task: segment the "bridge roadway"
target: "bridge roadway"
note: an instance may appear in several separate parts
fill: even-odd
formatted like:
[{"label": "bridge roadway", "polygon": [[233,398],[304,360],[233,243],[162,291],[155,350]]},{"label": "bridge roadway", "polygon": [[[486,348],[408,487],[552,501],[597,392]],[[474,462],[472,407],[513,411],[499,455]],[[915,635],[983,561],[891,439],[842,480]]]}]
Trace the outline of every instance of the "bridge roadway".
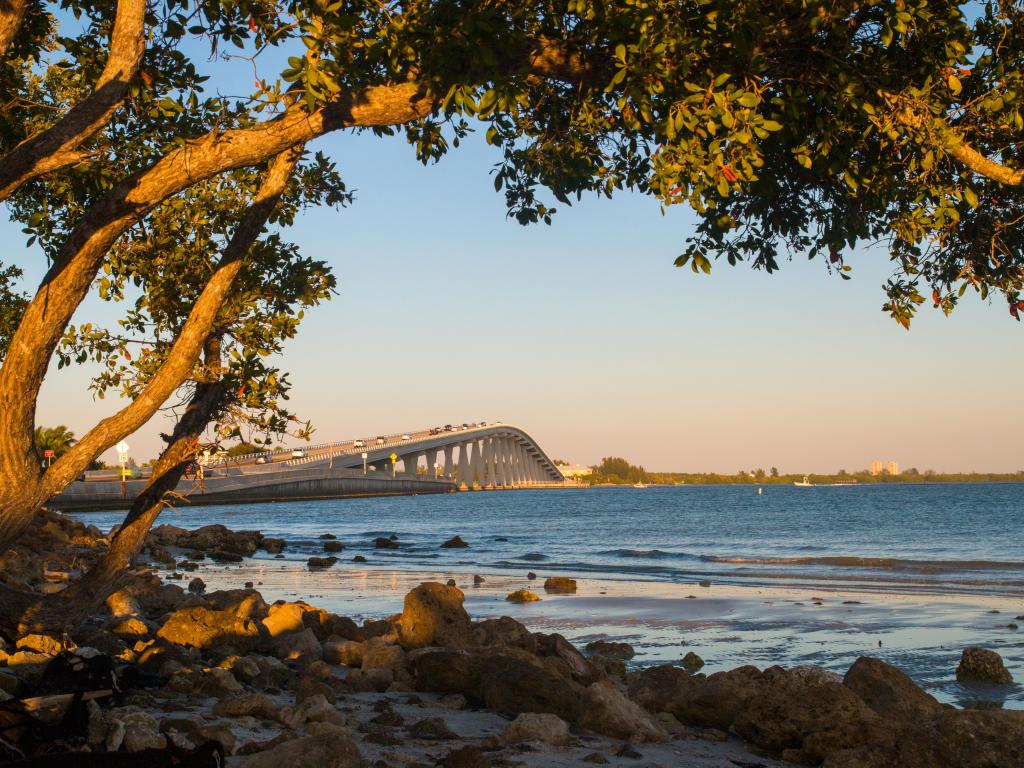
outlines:
[{"label": "bridge roadway", "polygon": [[[447,431],[421,430],[365,440],[365,448],[348,441],[301,447],[304,457],[292,458],[292,449],[235,457],[218,457],[207,462],[201,478],[182,479],[175,491],[191,505],[260,502],[364,496],[454,492],[458,490],[489,490],[538,487],[575,487],[524,430],[513,425],[497,423]],[[146,478],[128,480],[124,486],[108,473],[90,473],[87,481],[73,483],[50,502],[52,507],[67,511],[126,508],[146,485]]]},{"label": "bridge roadway", "polygon": [[211,461],[208,466],[214,471],[219,467],[260,465],[258,461],[295,466],[326,464],[331,467],[360,468],[365,467],[414,477],[423,464],[427,475],[454,481],[459,490],[509,488],[554,484],[563,485],[566,481],[560,470],[526,431],[514,425],[497,422],[483,425],[453,426],[451,431],[436,428],[363,439],[361,445],[355,440],[323,444],[298,448],[306,455],[294,459],[290,449]]}]

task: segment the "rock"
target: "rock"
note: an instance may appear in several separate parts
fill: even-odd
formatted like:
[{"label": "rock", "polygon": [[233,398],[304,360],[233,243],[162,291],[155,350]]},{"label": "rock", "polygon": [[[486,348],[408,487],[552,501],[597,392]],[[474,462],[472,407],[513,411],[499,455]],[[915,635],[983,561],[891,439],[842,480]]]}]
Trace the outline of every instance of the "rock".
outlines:
[{"label": "rock", "polygon": [[765,685],[762,672],[755,667],[749,665],[726,671],[715,673],[702,680],[696,680],[668,710],[685,724],[728,730],[742,707],[753,697],[760,695]]},{"label": "rock", "polygon": [[451,731],[443,718],[439,717],[430,717],[420,720],[408,727],[408,732],[412,737],[427,740],[448,740],[458,738],[457,734]]},{"label": "rock", "polygon": [[802,756],[813,764],[821,763],[830,754],[886,740],[888,731],[885,722],[850,689],[832,680],[773,667],[763,673],[763,684],[759,694],[748,699],[737,715],[732,727],[735,733],[761,748],[780,753],[786,750],[798,750]]},{"label": "rock", "polygon": [[568,746],[572,740],[567,723],[556,715],[541,713],[523,713],[504,729],[499,738],[502,744],[508,745],[526,742],[538,742],[558,746]]},{"label": "rock", "polygon": [[468,745],[453,750],[448,753],[438,765],[442,768],[491,768],[491,763],[481,750],[474,746]]},{"label": "rock", "polygon": [[382,669],[352,669],[345,680],[355,692],[385,692],[394,680],[392,670]]},{"label": "rock", "polygon": [[121,749],[130,752],[139,752],[146,749],[163,749],[166,745],[166,739],[160,732],[157,722],[153,716],[135,707],[124,707],[110,710],[103,714],[107,725],[104,745],[107,751],[117,751]]},{"label": "rock", "polygon": [[234,759],[234,768],[282,768],[282,766],[316,766],[316,768],[360,768],[363,764],[361,755],[350,737],[342,729],[330,729],[318,735],[289,740],[266,751]]},{"label": "rock", "polygon": [[142,612],[138,602],[133,594],[128,589],[122,589],[108,596],[105,602],[106,607],[112,616],[116,617],[136,615]]},{"label": "rock", "polygon": [[567,577],[551,577],[545,580],[544,586],[545,591],[555,594],[575,594],[577,590],[577,585],[575,580]]},{"label": "rock", "polygon": [[673,711],[673,705],[694,683],[692,676],[682,669],[669,665],[661,665],[642,670],[634,675],[628,687],[628,694],[631,699],[648,711],[654,713]]},{"label": "rock", "polygon": [[844,685],[855,693],[873,710],[883,718],[898,720],[925,720],[938,714],[944,708],[936,699],[922,690],[902,671],[876,658],[859,657],[849,669],[843,680]]},{"label": "rock", "polygon": [[328,614],[325,621],[328,636],[335,636],[344,639],[354,641],[362,641],[364,638],[362,631],[356,623],[349,617],[339,616]]},{"label": "rock", "polygon": [[375,549],[398,549],[399,547],[397,541],[386,537],[379,537],[374,540]]},{"label": "rock", "polygon": [[402,615],[398,622],[399,630],[399,642],[403,648],[411,649],[437,645],[459,648],[469,646],[472,628],[470,617],[463,607],[464,595],[459,589],[434,582],[425,582],[406,594]]},{"label": "rock", "polygon": [[581,684],[588,685],[601,677],[592,664],[567,640],[561,635],[556,633],[550,634],[534,633],[534,638],[536,642],[536,653],[551,660],[545,662],[548,667],[563,675],[568,675]]},{"label": "rock", "polygon": [[889,758],[890,764],[904,768],[1016,768],[1021,765],[1024,754],[1024,712],[1011,710],[959,710],[945,708],[936,718],[901,732],[895,743],[895,757],[889,748],[881,753]]},{"label": "rock", "polygon": [[220,717],[227,717],[250,716],[265,720],[277,720],[279,707],[270,698],[263,694],[254,692],[223,698],[214,706],[213,713]]},{"label": "rock", "polygon": [[340,552],[344,550],[344,546],[341,542],[332,540],[333,541],[326,541],[323,546],[323,550],[326,552]]},{"label": "rock", "polygon": [[189,571],[193,571],[198,570],[199,564],[190,560],[182,560],[177,563],[176,567],[178,570]]},{"label": "rock", "polygon": [[698,582],[698,586],[699,586],[703,588],[710,588],[712,584],[710,580],[702,580]]},{"label": "rock", "polygon": [[520,623],[509,617],[499,617],[478,622],[473,625],[473,642],[475,646],[488,649],[506,647],[519,648],[530,653],[536,653],[537,640],[529,630]]},{"label": "rock", "polygon": [[474,575],[473,582],[475,586],[479,586],[485,582],[485,578],[479,575]]},{"label": "rock", "polygon": [[341,664],[351,667],[362,667],[363,651],[363,643],[336,638],[332,638],[323,644],[322,648],[324,661],[334,664]]},{"label": "rock", "polygon": [[667,741],[667,735],[657,722],[643,709],[628,699],[610,681],[599,681],[586,688],[586,699],[579,722],[579,726],[603,735],[639,742]]},{"label": "rock", "polygon": [[202,594],[206,588],[205,582],[199,577],[195,577],[188,583],[188,592],[196,594]]},{"label": "rock", "polygon": [[218,562],[240,562],[244,559],[242,555],[237,553],[224,550],[215,550],[209,554],[210,558]]},{"label": "rock", "polygon": [[366,557],[361,555],[357,555],[353,557],[353,562],[362,563],[368,562],[367,561]]},{"label": "rock", "polygon": [[690,651],[682,658],[682,665],[686,671],[690,672],[691,674],[696,672],[704,666],[705,662],[699,655],[692,651]]},{"label": "rock", "polygon": [[961,682],[985,682],[999,684],[1008,684],[1013,682],[1012,674],[1006,669],[1000,655],[994,651],[975,647],[971,647],[964,650],[959,664],[956,671],[957,680]]},{"label": "rock", "polygon": [[321,534],[318,538],[321,540],[335,540],[338,538],[334,533],[327,533]]},{"label": "rock", "polygon": [[511,593],[506,597],[506,601],[517,603],[525,603],[539,601],[540,599],[538,595],[531,591],[526,589],[520,589]]},{"label": "rock", "polygon": [[306,628],[304,617],[307,612],[314,612],[318,610],[302,602],[290,603],[282,601],[277,601],[269,607],[268,614],[262,621],[262,625],[270,636],[275,638],[287,633],[300,631]]},{"label": "rock", "polygon": [[414,676],[416,690],[444,694],[460,694],[473,698],[480,698],[480,685],[482,657],[478,655],[450,649],[429,648],[411,652],[407,656],[407,661]]},{"label": "rock", "polygon": [[361,665],[363,669],[386,669],[394,671],[402,667],[405,654],[399,646],[376,637],[368,640],[362,644],[362,660]]},{"label": "rock", "polygon": [[133,640],[149,636],[149,629],[145,623],[134,617],[129,617],[124,619],[111,628],[112,633],[123,639],[129,640]]},{"label": "rock", "polygon": [[592,752],[582,758],[582,762],[593,764],[608,764],[609,762],[608,758],[599,752]]},{"label": "rock", "polygon": [[[569,722],[578,720],[584,707],[585,689],[577,683],[521,659],[503,655],[495,655],[481,659],[479,669],[479,696],[488,708],[507,715],[517,715],[525,712],[552,713]],[[473,698],[474,691],[470,690],[461,692]]]},{"label": "rock", "polygon": [[281,635],[275,639],[274,646],[275,655],[279,658],[286,661],[297,661],[301,663],[309,663],[322,659],[323,654],[322,647],[314,632],[309,629],[305,629],[300,632],[292,632]]},{"label": "rock", "polygon": [[447,580],[446,585],[450,587],[456,587],[457,583],[455,579],[451,578]]},{"label": "rock", "polygon": [[623,642],[613,642],[602,640],[596,640],[587,644],[586,651],[591,654],[598,655],[613,659],[629,660],[635,656],[635,650],[630,644]]},{"label": "rock", "polygon": [[278,554],[282,552],[286,545],[286,540],[282,538],[274,538],[266,537],[261,540],[261,548],[269,554]]},{"label": "rock", "polygon": [[441,548],[468,548],[469,544],[464,541],[458,534],[441,544]]},{"label": "rock", "polygon": [[227,593],[216,593],[210,596],[214,605],[225,605],[222,609],[202,607],[185,608],[174,612],[157,632],[157,636],[174,644],[206,649],[221,645],[228,645],[240,649],[252,647],[260,636],[259,621],[266,613],[268,607],[257,592],[240,591],[225,599],[218,597]]},{"label": "rock", "polygon": [[29,634],[21,636],[17,639],[16,646],[19,650],[54,656],[60,653],[63,649],[63,644],[58,640],[49,636],[40,634]]},{"label": "rock", "polygon": [[307,564],[310,569],[317,568],[326,568],[332,566],[338,562],[338,558],[335,556],[320,557],[316,556],[312,556],[307,559]]},{"label": "rock", "polygon": [[285,707],[280,714],[281,721],[297,730],[307,723],[314,722],[327,722],[337,725],[345,725],[344,717],[325,696],[318,694],[303,700],[293,708]]},{"label": "rock", "polygon": [[532,572],[528,572],[527,577],[528,580],[534,580],[538,577],[537,576],[534,572],[530,571]]},{"label": "rock", "polygon": [[467,704],[467,700],[465,696],[461,694],[449,694],[441,697],[437,702],[438,706],[439,706],[449,709],[461,710],[465,708]]}]

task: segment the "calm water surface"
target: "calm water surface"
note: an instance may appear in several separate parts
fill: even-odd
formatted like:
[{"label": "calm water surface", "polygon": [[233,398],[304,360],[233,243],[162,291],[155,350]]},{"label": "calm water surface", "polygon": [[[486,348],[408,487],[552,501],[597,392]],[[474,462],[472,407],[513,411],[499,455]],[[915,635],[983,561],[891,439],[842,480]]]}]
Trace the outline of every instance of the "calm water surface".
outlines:
[{"label": "calm water surface", "polygon": [[[303,558],[322,549],[318,535],[331,531],[346,544],[346,553],[367,555],[373,563],[399,569],[442,568],[576,573],[582,575],[689,582],[709,577],[719,583],[837,587],[906,592],[1024,595],[1024,484],[936,484],[805,488],[766,485],[760,497],[753,486],[702,486],[495,492],[190,508],[166,512],[160,521],[192,528],[217,521],[233,528],[252,528],[288,539],[287,557]],[[105,529],[120,521],[121,513],[91,513],[84,517]],[[396,535],[402,547],[396,551],[374,550],[373,538]],[[469,549],[439,549],[439,543],[457,533],[472,545]]]}]

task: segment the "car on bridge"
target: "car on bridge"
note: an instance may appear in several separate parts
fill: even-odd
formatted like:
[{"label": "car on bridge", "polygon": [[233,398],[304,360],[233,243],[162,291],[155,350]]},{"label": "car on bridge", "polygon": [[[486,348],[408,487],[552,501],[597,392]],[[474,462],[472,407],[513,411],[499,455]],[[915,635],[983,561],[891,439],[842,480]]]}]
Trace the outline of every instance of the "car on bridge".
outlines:
[{"label": "car on bridge", "polygon": [[378,436],[375,441],[377,445],[383,445],[386,443],[386,439],[382,436]]},{"label": "car on bridge", "polygon": [[401,437],[402,442],[403,441],[407,441],[411,440],[411,436],[407,434],[403,434]]},{"label": "car on bridge", "polygon": [[363,448],[366,446],[365,441],[360,439],[361,440],[357,440],[353,441],[353,443],[352,447],[355,448]]},{"label": "car on bridge", "polygon": [[298,449],[294,449],[291,453],[291,458],[305,458],[306,454],[304,450]]}]

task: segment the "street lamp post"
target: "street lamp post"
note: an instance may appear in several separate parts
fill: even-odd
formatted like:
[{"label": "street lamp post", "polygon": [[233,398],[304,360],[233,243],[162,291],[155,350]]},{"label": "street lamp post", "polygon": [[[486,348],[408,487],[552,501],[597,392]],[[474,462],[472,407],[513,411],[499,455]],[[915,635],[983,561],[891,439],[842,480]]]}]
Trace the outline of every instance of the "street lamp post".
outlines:
[{"label": "street lamp post", "polygon": [[128,459],[129,446],[126,442],[122,440],[115,447],[117,452],[120,469],[121,484],[122,498],[126,498],[126,463]]}]

